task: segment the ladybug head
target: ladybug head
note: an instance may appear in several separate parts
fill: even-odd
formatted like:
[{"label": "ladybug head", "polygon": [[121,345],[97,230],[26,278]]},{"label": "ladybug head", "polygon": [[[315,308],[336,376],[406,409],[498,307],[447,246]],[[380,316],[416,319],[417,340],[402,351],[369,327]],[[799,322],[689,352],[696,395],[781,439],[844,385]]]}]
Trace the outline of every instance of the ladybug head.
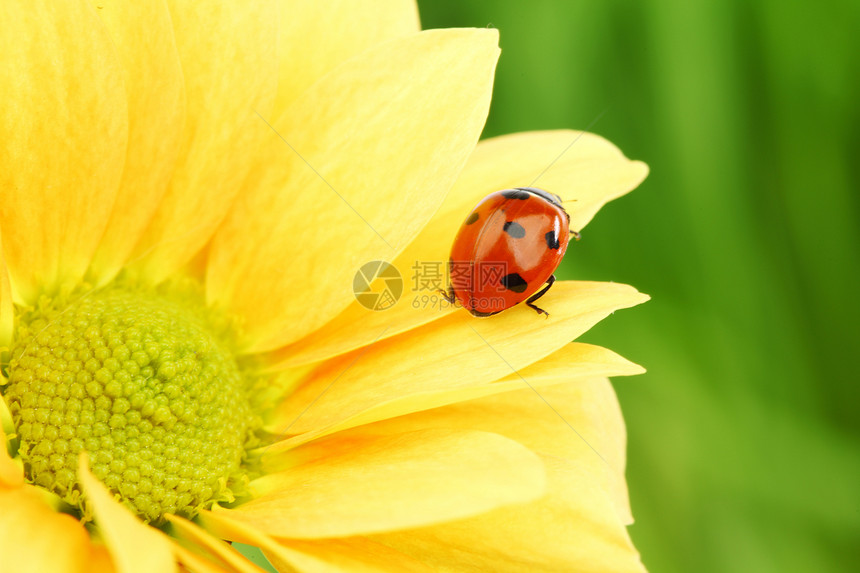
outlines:
[{"label": "ladybug head", "polygon": [[521,187],[516,189],[525,191],[534,194],[559,207],[562,207],[562,200],[560,196],[554,194],[539,188],[531,187]]}]

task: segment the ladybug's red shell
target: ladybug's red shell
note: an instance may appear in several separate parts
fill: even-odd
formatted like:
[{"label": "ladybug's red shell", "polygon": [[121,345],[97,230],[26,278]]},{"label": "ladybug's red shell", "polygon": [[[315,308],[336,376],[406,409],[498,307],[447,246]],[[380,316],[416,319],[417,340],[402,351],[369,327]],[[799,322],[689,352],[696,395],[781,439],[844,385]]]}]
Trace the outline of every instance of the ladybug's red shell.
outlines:
[{"label": "ladybug's red shell", "polygon": [[495,192],[484,198],[471,212],[459,230],[452,247],[449,265],[451,292],[464,307],[476,316],[486,316],[500,312],[529,298],[544,285],[561,262],[569,242],[569,217],[557,196],[536,188],[517,188]]}]

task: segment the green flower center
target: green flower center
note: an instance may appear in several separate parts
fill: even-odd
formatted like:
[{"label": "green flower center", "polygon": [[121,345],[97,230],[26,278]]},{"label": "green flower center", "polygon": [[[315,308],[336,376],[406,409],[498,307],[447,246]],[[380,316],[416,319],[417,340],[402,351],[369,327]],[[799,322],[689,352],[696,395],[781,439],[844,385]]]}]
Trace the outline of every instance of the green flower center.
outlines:
[{"label": "green flower center", "polygon": [[20,455],[29,481],[54,493],[87,516],[77,478],[79,452],[87,451],[93,473],[144,520],[159,522],[164,512],[192,516],[208,502],[233,499],[233,490],[244,478],[242,462],[256,426],[248,400],[247,387],[227,342],[201,305],[117,288],[91,292],[68,305],[47,304],[19,316],[8,371],[8,384],[2,391],[16,424]]}]

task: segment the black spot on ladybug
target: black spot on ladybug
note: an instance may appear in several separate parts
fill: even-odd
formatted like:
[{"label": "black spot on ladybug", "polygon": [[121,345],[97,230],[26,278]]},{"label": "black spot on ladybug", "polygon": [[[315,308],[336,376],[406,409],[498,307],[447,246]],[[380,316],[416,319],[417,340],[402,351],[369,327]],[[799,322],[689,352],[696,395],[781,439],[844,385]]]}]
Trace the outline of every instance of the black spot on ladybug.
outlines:
[{"label": "black spot on ladybug", "polygon": [[474,223],[479,219],[479,215],[478,212],[473,212],[467,219],[465,223],[468,225],[470,225]]},{"label": "black spot on ladybug", "polygon": [[555,231],[551,231],[545,234],[545,238],[547,245],[549,249],[558,250],[560,246],[559,240],[558,236]]},{"label": "black spot on ladybug", "polygon": [[517,293],[521,293],[525,291],[528,285],[526,281],[517,273],[512,273],[501,278],[500,283],[507,289]]},{"label": "black spot on ladybug", "polygon": [[510,189],[501,192],[504,198],[511,199],[526,200],[530,197],[530,193],[521,189]]},{"label": "black spot on ladybug", "polygon": [[525,229],[521,225],[516,222],[509,221],[504,224],[503,229],[506,233],[512,237],[517,239],[525,237]]}]

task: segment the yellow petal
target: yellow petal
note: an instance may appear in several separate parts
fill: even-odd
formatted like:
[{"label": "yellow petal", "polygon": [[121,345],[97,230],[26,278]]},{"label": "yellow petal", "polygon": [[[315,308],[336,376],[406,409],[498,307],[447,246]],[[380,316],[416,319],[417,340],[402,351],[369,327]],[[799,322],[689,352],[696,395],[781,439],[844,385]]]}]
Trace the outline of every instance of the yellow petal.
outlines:
[{"label": "yellow petal", "polygon": [[[15,424],[5,399],[0,394],[0,426],[6,435],[15,434]],[[0,383],[5,384],[7,381],[0,372]]]},{"label": "yellow petal", "polygon": [[[167,515],[166,517],[178,535],[200,550],[205,550],[216,558],[231,571],[243,573],[258,573],[263,570],[256,566],[222,540],[214,537],[204,529],[189,521],[179,516],[173,515]],[[183,552],[179,557],[184,562],[189,557]],[[200,562],[207,562],[201,557],[196,557]],[[192,565],[190,562],[185,564]]]},{"label": "yellow petal", "polygon": [[353,274],[366,262],[394,257],[416,234],[440,204],[477,142],[488,108],[495,62],[498,56],[497,33],[492,30],[432,30],[383,43],[338,67],[306,91],[273,127],[276,133],[260,120],[259,127],[270,131],[265,145],[258,149],[259,163],[247,182],[241,197],[212,242],[207,280],[208,300],[225,306],[246,320],[245,350],[256,351],[276,349],[323,325],[351,303]]},{"label": "yellow petal", "polygon": [[148,281],[158,282],[185,264],[202,248],[231,206],[262,141],[257,138],[268,133],[259,129],[257,112],[269,113],[277,86],[277,43],[278,7],[273,0],[254,2],[221,1],[203,6],[194,3],[170,1],[170,11],[185,82],[186,118],[177,164],[167,191],[150,224],[134,251],[132,269]]},{"label": "yellow petal", "polygon": [[232,573],[232,569],[226,569],[210,561],[196,553],[187,549],[172,539],[171,542],[172,550],[178,562],[182,565],[181,572],[206,573]]},{"label": "yellow petal", "polygon": [[153,571],[168,572],[176,570],[175,563],[168,540],[157,530],[145,525],[116,500],[114,496],[89,470],[84,453],[80,459],[78,474],[80,482],[89,503],[93,510],[96,522],[119,572],[124,573],[149,573]]},{"label": "yellow petal", "polygon": [[398,433],[424,429],[458,427],[503,434],[545,457],[573,460],[589,470],[613,501],[621,524],[631,524],[632,519],[624,474],[626,461],[626,430],[613,386],[604,378],[582,378],[554,385],[542,384],[539,376],[532,376],[527,368],[522,374],[532,388],[525,387],[524,381],[518,390],[484,396],[477,400],[456,402],[446,406],[351,429],[347,433],[349,437]]},{"label": "yellow petal", "polygon": [[[575,342],[568,344],[552,354],[537,362],[497,380],[488,380],[471,386],[434,389],[380,404],[351,419],[349,423],[353,426],[399,416],[407,413],[420,411],[528,387],[529,385],[535,388],[599,376],[626,376],[644,373],[644,369],[609,350],[598,346]],[[271,431],[277,432],[277,428],[285,428],[294,420],[287,417],[285,411],[280,411],[267,421]],[[280,449],[276,446],[268,450],[267,463],[277,463],[271,456]]]},{"label": "yellow petal", "polygon": [[611,500],[594,481],[590,473],[573,462],[547,459],[549,494],[537,502],[504,508],[476,517],[422,529],[371,536],[373,540],[425,561],[443,571],[491,571],[503,573],[531,573],[535,571],[575,571],[579,573],[644,573],[645,569],[623,526],[617,518]]},{"label": "yellow petal", "polygon": [[417,281],[416,272],[425,280],[431,280],[433,269],[438,268],[440,272],[438,288],[445,289],[445,274],[452,241],[465,216],[485,195],[501,189],[530,185],[545,170],[535,184],[573,201],[565,204],[572,217],[572,228],[581,229],[603,204],[634,189],[647,174],[647,165],[626,159],[617,147],[599,136],[570,130],[510,134],[480,142],[453,188],[438,211],[410,245],[393,263],[403,276],[407,290],[396,305],[383,312],[371,312],[356,302],[310,336],[278,351],[272,362],[287,367],[326,359],[371,343],[377,334],[385,329],[384,339],[445,316],[451,310],[433,290]]},{"label": "yellow petal", "polygon": [[10,348],[12,343],[14,331],[14,308],[11,287],[3,249],[2,234],[0,234],[0,354],[2,354],[4,348]]},{"label": "yellow petal", "polygon": [[230,511],[218,511],[220,506],[216,506],[214,511],[202,510],[196,519],[205,530],[221,538],[258,547],[262,549],[281,553],[282,557],[291,551],[280,546],[273,538],[240,521],[234,520]]},{"label": "yellow petal", "polygon": [[[4,425],[0,425],[0,488],[14,488],[23,485],[24,481],[23,468],[9,455],[7,447],[7,437]],[[4,401],[0,406],[0,408],[6,409]],[[0,397],[0,401],[3,401],[2,397]]]},{"label": "yellow petal", "polygon": [[362,537],[352,537],[341,539],[311,540],[301,540],[279,539],[280,545],[290,550],[284,558],[285,550],[275,552],[264,549],[264,553],[277,570],[287,571],[293,568],[304,573],[391,573],[395,572],[412,573],[430,572],[438,571],[405,554],[389,547]]},{"label": "yellow petal", "polygon": [[85,569],[86,573],[115,573],[117,570],[112,560],[109,552],[104,545],[99,544],[97,545],[91,545],[91,550],[90,555],[87,560]]},{"label": "yellow petal", "polygon": [[18,0],[4,0],[0,6],[0,21],[5,22],[0,37],[0,87],[3,103],[0,107],[0,188],[0,224],[12,287],[18,300],[33,302],[40,292],[52,292],[78,282],[82,278],[107,224],[123,170],[128,134],[128,115],[122,69],[109,36],[88,2],[76,1],[36,4]]},{"label": "yellow petal", "polygon": [[227,539],[260,547],[275,567],[282,572],[296,570],[305,573],[361,573],[402,572],[418,573],[431,570],[414,559],[383,545],[360,538],[312,540],[275,539],[239,521],[233,520],[228,512],[216,512],[202,511],[198,519],[201,524],[214,534]]},{"label": "yellow petal", "polygon": [[87,532],[80,522],[69,515],[58,513],[45,503],[35,487],[26,486],[7,490],[0,487],[0,561],[3,570],[18,573],[83,573],[90,570],[87,566],[92,550]]},{"label": "yellow petal", "polygon": [[[348,432],[353,437],[456,426],[473,430],[498,432],[526,446],[543,458],[549,473],[547,496],[535,503],[501,509],[482,516],[447,525],[375,538],[411,555],[432,555],[450,544],[447,555],[455,555],[459,561],[449,565],[496,571],[568,570],[585,571],[643,571],[642,566],[623,525],[631,522],[624,476],[625,450],[625,430],[613,389],[605,379],[592,379],[540,389],[540,396],[530,389],[505,393],[357,428]],[[473,547],[474,551],[464,556],[457,548]]]},{"label": "yellow petal", "polygon": [[308,444],[295,456],[311,460],[298,464],[286,471],[265,476],[251,483],[255,498],[229,511],[230,517],[248,524],[273,536],[299,538],[343,537],[362,533],[393,530],[446,521],[482,513],[497,507],[531,500],[543,494],[543,469],[536,456],[518,444],[495,434],[439,430],[343,441],[334,436],[322,443]]},{"label": "yellow petal", "polygon": [[[400,336],[385,340],[323,364],[280,406],[280,417],[292,421],[283,433],[296,434],[311,432],[300,440],[356,425],[352,419],[382,404],[416,395],[481,385],[510,375],[559,349],[613,311],[644,302],[648,297],[628,286],[619,284],[559,281],[541,300],[552,315],[546,319],[527,307],[518,307],[486,319],[476,319],[461,311]],[[385,415],[401,415],[420,408],[411,400],[406,409],[400,411],[388,404]],[[361,423],[381,419],[362,416]],[[477,359],[482,365],[481,369],[472,367]]]},{"label": "yellow petal", "polygon": [[173,170],[181,139],[184,116],[184,81],[176,47],[170,15],[164,0],[149,0],[126,3],[115,3],[93,0],[97,13],[108,30],[123,67],[128,104],[129,126],[128,145],[123,176],[110,220],[92,263],[92,275],[96,284],[101,284],[112,278],[122,266],[161,200]]},{"label": "yellow petal", "polygon": [[[400,301],[394,306],[383,311],[372,311],[355,301],[325,325],[302,339],[270,353],[266,358],[271,370],[290,368],[328,359],[394,336],[447,316],[456,310],[435,292],[418,292],[410,290],[408,285],[409,277],[403,267],[395,265],[404,279],[405,291]],[[371,285],[372,292],[380,292],[375,287]],[[445,272],[445,262],[440,267]]]},{"label": "yellow petal", "polygon": [[376,0],[372,3],[353,0],[335,0],[323,3],[313,0],[281,0],[280,5],[281,11],[279,37],[279,77],[278,92],[272,116],[277,117],[311,85],[342,62],[383,41],[418,32],[420,28],[417,7],[411,0]]},{"label": "yellow petal", "polygon": [[436,218],[439,226],[427,229],[416,243],[431,244],[442,238],[450,239],[459,227],[465,216],[483,196],[494,191],[511,187],[534,186],[546,189],[562,197],[565,208],[571,216],[571,229],[579,230],[587,224],[602,205],[635,189],[649,173],[645,163],[628,160],[617,147],[602,137],[587,132],[568,130],[557,130],[511,134],[487,140],[478,147],[451,194]]}]

